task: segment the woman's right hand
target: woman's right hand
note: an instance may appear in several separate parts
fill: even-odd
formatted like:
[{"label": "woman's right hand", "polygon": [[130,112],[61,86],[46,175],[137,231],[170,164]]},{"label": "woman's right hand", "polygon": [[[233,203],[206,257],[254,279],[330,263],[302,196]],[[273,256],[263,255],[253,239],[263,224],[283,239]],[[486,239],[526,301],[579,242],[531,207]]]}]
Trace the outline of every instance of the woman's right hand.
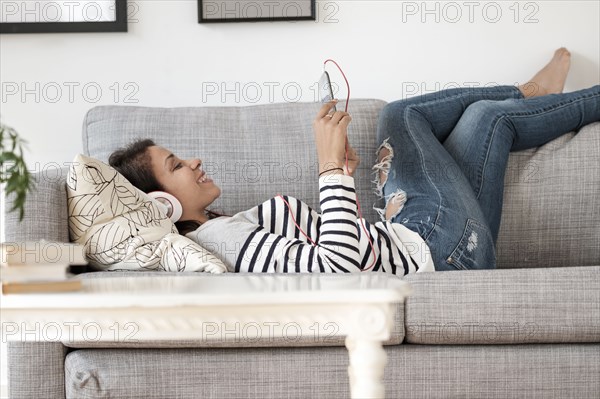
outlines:
[{"label": "woman's right hand", "polygon": [[[336,111],[330,114],[331,109],[336,105],[337,99],[324,104],[318,112],[313,123],[313,127],[318,156],[319,168],[319,173],[335,168],[343,168],[345,164],[347,129],[352,117],[346,112],[340,111]],[[344,173],[340,170],[336,170],[331,173]]]}]

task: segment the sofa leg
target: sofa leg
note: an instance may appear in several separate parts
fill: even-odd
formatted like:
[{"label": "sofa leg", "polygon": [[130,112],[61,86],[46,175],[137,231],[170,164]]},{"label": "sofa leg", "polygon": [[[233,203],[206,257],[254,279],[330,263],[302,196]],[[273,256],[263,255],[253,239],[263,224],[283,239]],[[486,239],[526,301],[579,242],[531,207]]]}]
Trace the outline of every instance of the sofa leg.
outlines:
[{"label": "sofa leg", "polygon": [[385,388],[383,381],[384,368],[387,362],[387,356],[383,348],[381,341],[371,339],[347,337],[345,342],[349,353],[349,364],[348,371],[352,398],[384,398],[385,394]]}]

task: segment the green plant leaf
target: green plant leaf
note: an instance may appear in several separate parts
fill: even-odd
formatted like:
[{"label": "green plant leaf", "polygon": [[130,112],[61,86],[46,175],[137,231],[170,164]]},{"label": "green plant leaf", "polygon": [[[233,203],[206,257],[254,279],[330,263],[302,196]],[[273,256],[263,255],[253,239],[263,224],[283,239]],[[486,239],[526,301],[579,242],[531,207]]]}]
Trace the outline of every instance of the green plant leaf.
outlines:
[{"label": "green plant leaf", "polygon": [[22,221],[24,216],[24,210],[27,193],[33,189],[34,183],[30,173],[26,165],[23,154],[26,147],[26,141],[19,137],[18,133],[12,128],[0,123],[0,183],[6,183],[5,191],[6,196],[15,193],[11,211],[19,210],[19,220]]}]

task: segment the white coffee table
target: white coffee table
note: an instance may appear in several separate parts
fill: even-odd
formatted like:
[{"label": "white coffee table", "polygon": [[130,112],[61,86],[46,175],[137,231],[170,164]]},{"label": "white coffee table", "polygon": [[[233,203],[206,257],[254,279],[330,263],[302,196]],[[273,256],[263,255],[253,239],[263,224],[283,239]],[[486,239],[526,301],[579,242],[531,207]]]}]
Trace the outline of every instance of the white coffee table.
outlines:
[{"label": "white coffee table", "polygon": [[394,320],[394,303],[401,302],[410,292],[410,286],[396,277],[372,273],[346,275],[321,275],[317,274],[289,275],[213,275],[191,274],[184,276],[152,276],[89,278],[83,279],[84,291],[74,293],[5,295],[0,298],[3,340],[36,341],[107,341],[130,342],[168,340],[201,340],[209,344],[217,341],[228,346],[248,346],[259,340],[313,339],[317,341],[343,336],[349,353],[349,376],[353,398],[384,398],[383,372],[387,359],[381,342],[389,339]]}]

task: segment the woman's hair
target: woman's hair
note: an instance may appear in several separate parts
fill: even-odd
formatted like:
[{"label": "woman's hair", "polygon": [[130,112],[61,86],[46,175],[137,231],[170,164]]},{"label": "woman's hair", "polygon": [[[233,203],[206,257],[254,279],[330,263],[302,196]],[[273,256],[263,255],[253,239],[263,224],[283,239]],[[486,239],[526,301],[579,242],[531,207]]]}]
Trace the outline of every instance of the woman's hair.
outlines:
[{"label": "woman's hair", "polygon": [[164,189],[158,181],[152,171],[151,161],[147,148],[156,145],[151,139],[138,139],[125,147],[117,150],[110,155],[109,160],[109,165],[116,169],[120,173],[133,185],[146,193],[154,191],[164,191]]},{"label": "woman's hair", "polygon": [[[132,184],[139,189],[147,193],[154,191],[164,191],[164,189],[158,181],[152,171],[151,161],[147,148],[156,145],[152,139],[137,139],[126,146],[113,152],[109,158],[109,165],[116,169],[120,173]],[[174,223],[180,234],[186,234],[198,228],[202,224],[196,221],[188,220]],[[207,209],[207,213],[210,219],[221,216]]]}]

